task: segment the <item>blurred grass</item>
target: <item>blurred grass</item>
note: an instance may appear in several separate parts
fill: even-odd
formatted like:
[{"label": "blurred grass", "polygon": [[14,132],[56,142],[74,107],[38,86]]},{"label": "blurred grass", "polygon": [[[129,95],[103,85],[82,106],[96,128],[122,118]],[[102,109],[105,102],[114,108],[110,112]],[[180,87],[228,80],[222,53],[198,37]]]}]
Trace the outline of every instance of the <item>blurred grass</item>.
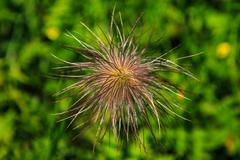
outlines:
[{"label": "blurred grass", "polygon": [[166,127],[159,139],[159,144],[155,144],[147,130],[145,134],[145,142],[148,153],[139,150],[135,143],[118,147],[112,136],[107,136],[102,144],[98,146],[95,153],[91,152],[94,141],[94,132],[88,131],[75,140],[72,139],[78,134],[79,130],[66,129],[65,123],[56,123],[56,117],[50,114],[65,110],[70,103],[68,100],[56,104],[51,95],[65,85],[63,81],[45,78],[51,72],[51,68],[56,61],[49,55],[53,53],[69,60],[79,59],[76,54],[72,54],[59,47],[64,43],[75,44],[64,35],[66,30],[79,32],[83,38],[87,38],[87,34],[82,29],[79,22],[83,21],[95,30],[99,24],[105,30],[109,23],[111,12],[115,2],[104,0],[77,1],[71,0],[56,0],[52,1],[44,0],[0,0],[0,7],[0,147],[0,159],[38,159],[42,160],[49,159],[157,159],[162,160],[185,159],[203,160],[210,159],[240,159],[240,56],[239,52],[240,34],[240,2],[236,0],[185,1],[161,0],[136,1],[132,0],[117,2],[117,10],[121,11],[127,29],[141,13],[145,12],[137,33],[141,46],[147,43],[150,36],[154,39],[162,39],[156,46],[149,46],[160,52],[150,52],[149,55],[159,55],[180,44],[180,47],[167,57],[171,59],[203,51],[202,55],[186,60],[182,60],[180,64],[190,64],[189,69],[199,78],[200,82],[193,81],[176,75],[168,75],[172,80],[193,93],[190,97],[193,101],[187,101],[180,99],[182,107],[189,112],[185,116],[191,119],[191,123],[174,118],[169,119]]}]

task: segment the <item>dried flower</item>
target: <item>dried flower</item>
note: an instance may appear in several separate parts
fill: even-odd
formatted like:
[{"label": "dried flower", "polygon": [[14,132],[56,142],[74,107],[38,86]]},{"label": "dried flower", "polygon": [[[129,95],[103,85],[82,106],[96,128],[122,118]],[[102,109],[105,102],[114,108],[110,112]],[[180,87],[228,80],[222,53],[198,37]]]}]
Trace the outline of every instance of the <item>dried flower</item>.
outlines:
[{"label": "dried flower", "polygon": [[[134,32],[137,24],[141,17],[139,17],[131,30],[126,36],[123,30],[124,29],[121,14],[119,14],[120,24],[119,26],[114,18],[114,11],[113,11],[109,33],[103,32],[106,42],[96,34],[83,23],[81,23],[85,28],[94,38],[97,45],[93,45],[77,38],[74,34],[68,32],[67,35],[77,41],[81,47],[65,46],[82,55],[86,58],[86,62],[70,62],[56,57],[61,61],[68,65],[56,68],[62,70],[79,71],[79,73],[72,75],[68,74],[58,76],[70,78],[78,78],[77,82],[63,89],[56,94],[58,96],[68,93],[78,94],[78,100],[72,105],[70,110],[57,114],[60,115],[69,115],[61,120],[71,119],[70,126],[78,117],[85,117],[86,121],[79,126],[90,126],[97,123],[98,129],[96,135],[97,140],[101,140],[104,136],[107,130],[111,129],[116,137],[124,136],[128,141],[130,133],[139,141],[138,129],[140,125],[147,125],[153,134],[152,127],[149,116],[154,117],[160,130],[161,124],[161,114],[169,113],[179,117],[184,118],[174,112],[174,108],[179,107],[173,100],[169,99],[169,94],[175,94],[181,97],[186,98],[180,89],[173,84],[158,75],[159,72],[177,72],[195,78],[189,71],[169,60],[163,58],[165,54],[153,59],[141,57],[144,53],[144,49],[140,49],[134,42]],[[191,57],[181,57],[181,59]]]}]

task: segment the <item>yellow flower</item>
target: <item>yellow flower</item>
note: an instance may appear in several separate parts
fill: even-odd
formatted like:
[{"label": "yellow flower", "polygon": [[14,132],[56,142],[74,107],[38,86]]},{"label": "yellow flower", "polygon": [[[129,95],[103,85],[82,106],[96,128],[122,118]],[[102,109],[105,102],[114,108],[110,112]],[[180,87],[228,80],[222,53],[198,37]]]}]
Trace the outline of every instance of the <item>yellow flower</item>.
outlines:
[{"label": "yellow flower", "polygon": [[47,37],[51,40],[56,40],[59,36],[60,32],[58,28],[55,27],[51,27],[47,29],[46,32]]},{"label": "yellow flower", "polygon": [[220,43],[217,47],[216,51],[217,53],[217,57],[222,58],[226,58],[230,53],[231,49],[231,45],[227,42],[224,42]]}]

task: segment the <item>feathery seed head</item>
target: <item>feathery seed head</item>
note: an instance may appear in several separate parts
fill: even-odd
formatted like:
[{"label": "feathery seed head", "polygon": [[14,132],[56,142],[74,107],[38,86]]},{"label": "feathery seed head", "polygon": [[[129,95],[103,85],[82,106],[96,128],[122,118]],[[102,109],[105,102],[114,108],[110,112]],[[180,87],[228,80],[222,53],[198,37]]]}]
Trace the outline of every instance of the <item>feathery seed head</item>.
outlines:
[{"label": "feathery seed head", "polygon": [[[120,26],[118,26],[114,18],[114,12],[113,12],[110,29],[109,33],[103,33],[107,41],[103,40],[83,23],[82,24],[95,40],[96,45],[92,45],[78,38],[73,34],[69,32],[67,35],[75,40],[79,43],[80,47],[65,46],[68,48],[82,55],[86,58],[86,62],[71,62],[55,57],[67,65],[56,69],[71,71],[76,74],[58,75],[62,77],[73,78],[77,78],[77,81],[73,84],[64,88],[55,95],[60,96],[69,93],[78,97],[77,101],[73,104],[69,110],[58,114],[59,115],[67,116],[61,120],[71,119],[70,126],[77,118],[87,116],[86,121],[78,126],[87,127],[97,123],[98,129],[96,135],[97,140],[101,140],[104,136],[107,130],[111,127],[113,132],[118,138],[123,134],[128,139],[130,133],[138,140],[140,140],[138,134],[139,125],[144,126],[148,126],[152,133],[151,123],[149,116],[154,117],[159,127],[161,126],[161,114],[168,113],[185,119],[172,110],[179,107],[172,98],[172,94],[179,95],[181,91],[178,87],[162,77],[159,78],[158,72],[177,72],[195,78],[189,71],[169,60],[163,58],[167,53],[153,59],[146,59],[141,56],[144,52],[144,49],[140,49],[133,41],[133,34],[140,17],[137,20],[131,31],[125,36],[122,19],[120,14]],[[92,72],[82,73],[85,69]]]}]

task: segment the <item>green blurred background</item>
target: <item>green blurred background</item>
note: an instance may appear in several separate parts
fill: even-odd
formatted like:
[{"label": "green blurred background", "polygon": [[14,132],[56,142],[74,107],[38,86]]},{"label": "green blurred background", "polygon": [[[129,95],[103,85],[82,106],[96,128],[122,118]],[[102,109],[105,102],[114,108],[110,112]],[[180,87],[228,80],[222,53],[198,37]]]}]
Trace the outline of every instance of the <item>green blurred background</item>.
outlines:
[{"label": "green blurred background", "polygon": [[[204,160],[213,159],[240,160],[240,53],[240,2],[236,0],[210,0],[206,1],[196,0],[125,0],[117,2],[117,11],[121,11],[126,26],[131,26],[140,13],[145,12],[136,32],[139,38],[139,42],[143,47],[148,41],[149,37],[156,39],[160,38],[157,44],[150,46],[155,50],[152,54],[159,55],[180,44],[178,48],[166,57],[171,59],[196,53],[203,52],[203,54],[192,58],[180,61],[179,64],[189,64],[188,69],[194,73],[200,80],[200,82],[177,75],[167,75],[171,80],[190,92],[191,102],[177,97],[186,112],[182,114],[192,121],[188,122],[175,117],[169,120],[161,135],[157,136],[159,143],[155,144],[147,130],[145,137],[146,153],[138,148],[136,143],[131,142],[127,145],[119,146],[112,136],[106,136],[102,144],[97,146],[95,153],[92,152],[95,134],[94,132],[87,132],[76,139],[73,138],[78,134],[79,130],[66,129],[67,122],[57,123],[57,117],[50,114],[66,110],[71,103],[70,99],[54,104],[55,99],[51,95],[67,84],[63,81],[47,78],[48,74],[52,72],[51,68],[58,63],[50,54],[53,53],[70,61],[78,59],[78,55],[61,48],[61,44],[67,43],[77,45],[72,40],[67,38],[64,34],[67,30],[80,32],[84,39],[85,33],[80,24],[81,20],[94,30],[100,25],[106,31],[109,24],[111,14],[115,1],[101,0],[8,0],[0,0],[0,159],[26,160],[69,159],[147,159],[168,160],[181,159]],[[153,128],[157,133],[157,127]]]}]

